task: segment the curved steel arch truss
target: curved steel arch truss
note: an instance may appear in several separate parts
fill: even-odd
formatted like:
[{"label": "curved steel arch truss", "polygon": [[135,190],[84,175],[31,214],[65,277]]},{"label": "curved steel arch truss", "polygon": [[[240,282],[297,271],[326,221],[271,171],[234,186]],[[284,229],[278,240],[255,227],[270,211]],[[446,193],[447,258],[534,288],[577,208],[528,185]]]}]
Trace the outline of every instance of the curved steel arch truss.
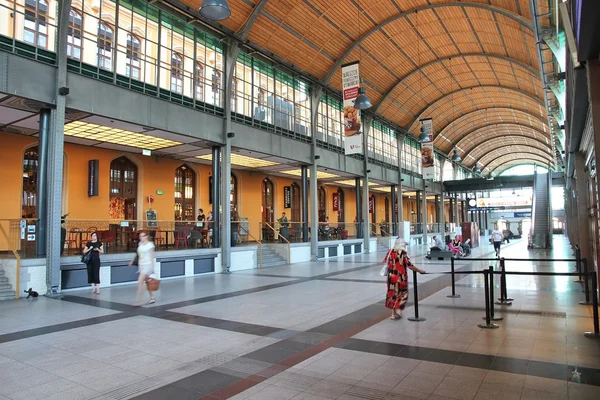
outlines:
[{"label": "curved steel arch truss", "polygon": [[[489,169],[491,165],[502,159],[507,158],[506,162],[507,161],[514,160],[528,160],[533,159],[537,161],[543,161],[544,164],[553,164],[553,160],[542,157],[540,154],[527,151],[521,151],[514,154],[505,154],[491,159],[489,162],[485,163],[481,162],[483,165],[482,170]],[[490,172],[494,171],[497,167],[495,165],[494,168],[490,170]]]},{"label": "curved steel arch truss", "polygon": [[[483,138],[476,142],[468,148],[460,147],[460,143],[466,139],[467,139],[467,136],[463,137],[463,139],[457,143],[457,147],[462,150],[464,154],[463,158],[469,157],[471,154],[481,146],[486,144],[490,145],[494,142],[506,138],[522,138],[539,144],[549,151],[551,151],[551,145],[548,143],[536,137],[528,136],[524,134],[513,133],[494,137],[490,139]],[[478,130],[471,133],[470,135],[476,134],[480,130]],[[542,133],[536,130],[532,131],[539,133],[543,135]],[[543,136],[549,140],[550,141],[549,137]]]},{"label": "curved steel arch truss", "polygon": [[[498,176],[506,171],[511,168],[514,167],[521,165],[541,165],[539,164],[541,163],[530,160],[512,159],[514,160],[507,161],[503,163],[496,166],[492,172],[494,173]],[[547,164],[543,164],[544,168],[547,168]]]},{"label": "curved steel arch truss", "polygon": [[513,20],[529,30],[532,30],[532,23],[524,17],[503,8],[487,4],[467,2],[450,2],[446,3],[431,4],[423,6],[395,15],[375,26],[354,42],[347,48],[343,54],[334,64],[329,71],[321,81],[322,84],[327,85],[337,69],[341,66],[344,61],[353,50],[359,46],[366,39],[386,26],[396,21],[407,17],[420,11],[445,7],[456,7],[477,8],[486,10],[503,15]]},{"label": "curved steel arch truss", "polygon": [[[507,147],[518,146],[531,146],[531,149],[539,150],[553,159],[551,148],[544,143],[534,141],[529,142],[530,138],[522,135],[518,135],[519,138],[524,139],[524,143],[503,143],[502,141],[507,136],[497,137],[481,143],[467,153],[466,152],[462,155],[463,161],[463,165],[467,165],[466,158],[470,157],[477,161],[484,158],[486,154],[474,156],[472,155],[479,150],[486,150],[481,149],[482,145],[488,145],[494,149],[487,151],[493,151]],[[474,165],[476,163],[472,163],[469,167]],[[542,145],[540,146],[536,145],[539,143]]]},{"label": "curved steel arch truss", "polygon": [[[421,117],[426,111],[434,106],[441,101],[451,96],[461,92],[470,91],[474,89],[501,89],[517,93],[533,101],[540,106],[545,109],[545,106],[542,100],[526,92],[516,89],[503,86],[491,85],[483,85],[479,86],[476,86],[458,89],[458,90],[446,93],[444,95],[417,112],[416,118],[405,128],[409,130],[421,119]],[[520,109],[515,109],[519,111],[526,112],[527,111]],[[489,109],[494,109],[494,107],[489,107]],[[507,108],[505,107],[499,107],[502,108]]]},{"label": "curved steel arch truss", "polygon": [[480,53],[467,53],[465,54],[458,54],[450,57],[440,58],[424,64],[398,80],[396,84],[386,92],[384,94],[381,99],[373,108],[375,113],[378,113],[380,108],[392,93],[405,81],[409,79],[416,73],[430,66],[447,61],[451,58],[483,57],[486,58],[497,59],[508,62],[512,64],[515,64],[527,70],[536,80],[540,80],[538,70],[523,62],[510,57],[492,54]]}]

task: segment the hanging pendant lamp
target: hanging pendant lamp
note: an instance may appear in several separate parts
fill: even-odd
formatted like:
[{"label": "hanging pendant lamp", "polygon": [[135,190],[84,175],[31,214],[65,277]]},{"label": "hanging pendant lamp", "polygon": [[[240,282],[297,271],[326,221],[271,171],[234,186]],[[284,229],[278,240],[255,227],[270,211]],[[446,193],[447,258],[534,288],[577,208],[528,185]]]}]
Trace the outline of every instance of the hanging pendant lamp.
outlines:
[{"label": "hanging pendant lamp", "polygon": [[355,99],[354,103],[354,107],[357,109],[362,110],[370,108],[372,105],[369,99],[365,94],[366,90],[362,87],[360,87],[359,90],[359,96]]},{"label": "hanging pendant lamp", "polygon": [[452,155],[451,161],[457,163],[461,161],[462,159],[458,153],[458,151],[456,148],[454,151],[453,157]]},{"label": "hanging pendant lamp", "polygon": [[478,174],[482,173],[481,172],[481,170],[476,164],[475,167],[473,169],[473,173]]},{"label": "hanging pendant lamp", "polygon": [[203,0],[202,4],[199,10],[200,14],[206,19],[214,21],[218,21],[226,19],[231,16],[231,12],[227,2],[227,0]]}]

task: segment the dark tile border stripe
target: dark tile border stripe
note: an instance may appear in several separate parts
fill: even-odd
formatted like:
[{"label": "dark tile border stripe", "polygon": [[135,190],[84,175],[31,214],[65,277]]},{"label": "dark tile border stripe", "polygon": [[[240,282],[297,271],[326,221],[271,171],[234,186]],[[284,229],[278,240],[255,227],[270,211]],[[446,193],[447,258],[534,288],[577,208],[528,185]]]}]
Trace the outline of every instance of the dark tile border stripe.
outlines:
[{"label": "dark tile border stripe", "polygon": [[366,340],[350,338],[335,345],[334,347],[376,354],[435,362],[450,365],[455,365],[506,372],[523,375],[528,375],[559,380],[569,380],[576,367],[581,374],[581,383],[600,387],[600,369],[590,368],[532,360],[454,351]]}]

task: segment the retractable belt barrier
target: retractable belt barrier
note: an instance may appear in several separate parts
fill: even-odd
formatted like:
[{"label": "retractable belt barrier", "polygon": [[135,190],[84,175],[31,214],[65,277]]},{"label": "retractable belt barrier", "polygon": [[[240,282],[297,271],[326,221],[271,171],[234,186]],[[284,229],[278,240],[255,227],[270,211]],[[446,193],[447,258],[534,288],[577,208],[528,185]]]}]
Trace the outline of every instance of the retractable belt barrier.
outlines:
[{"label": "retractable belt barrier", "polygon": [[[463,275],[472,274],[484,274],[484,280],[485,310],[484,324],[478,324],[479,328],[490,329],[494,329],[500,327],[491,321],[498,321],[504,318],[494,316],[494,288],[494,275],[500,275],[501,279],[501,297],[498,299],[508,301],[506,294],[506,275],[539,276],[577,276],[585,278],[585,291],[586,301],[579,304],[588,304],[591,296],[591,301],[593,316],[594,332],[584,332],[585,337],[596,338],[600,338],[600,322],[598,308],[598,279],[596,271],[587,272],[587,259],[577,259],[579,260],[567,259],[569,260],[561,259],[557,260],[539,259],[536,261],[581,261],[584,266],[584,272],[579,271],[575,272],[546,272],[524,271],[505,271],[505,261],[535,261],[537,260],[514,259],[500,259],[501,271],[494,271],[493,266],[490,266],[486,269],[479,271],[459,271],[458,273]],[[425,321],[425,318],[419,316],[418,301],[418,291],[417,272],[413,270],[414,309],[415,311],[415,316],[407,319],[411,321]],[[446,297],[455,298],[461,297],[455,293],[455,276],[454,261],[452,258],[451,265],[451,271],[428,273],[427,274],[435,275],[450,274],[452,277],[452,295]],[[591,278],[592,283],[591,294],[589,288],[588,281]],[[507,303],[495,303],[498,304],[507,305]],[[497,259],[491,259],[497,261]]]}]

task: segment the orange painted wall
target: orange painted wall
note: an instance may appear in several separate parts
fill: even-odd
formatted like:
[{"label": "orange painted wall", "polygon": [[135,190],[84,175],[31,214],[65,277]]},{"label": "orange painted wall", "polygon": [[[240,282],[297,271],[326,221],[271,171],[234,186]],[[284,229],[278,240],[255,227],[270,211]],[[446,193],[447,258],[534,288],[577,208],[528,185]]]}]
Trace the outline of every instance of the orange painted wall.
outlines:
[{"label": "orange painted wall", "polygon": [[0,192],[0,219],[21,219],[21,203],[20,198],[22,191],[23,168],[22,170],[24,150],[28,147],[37,143],[37,139],[21,135],[0,132],[0,141],[2,144],[0,147],[0,182],[2,182],[3,188]]}]

